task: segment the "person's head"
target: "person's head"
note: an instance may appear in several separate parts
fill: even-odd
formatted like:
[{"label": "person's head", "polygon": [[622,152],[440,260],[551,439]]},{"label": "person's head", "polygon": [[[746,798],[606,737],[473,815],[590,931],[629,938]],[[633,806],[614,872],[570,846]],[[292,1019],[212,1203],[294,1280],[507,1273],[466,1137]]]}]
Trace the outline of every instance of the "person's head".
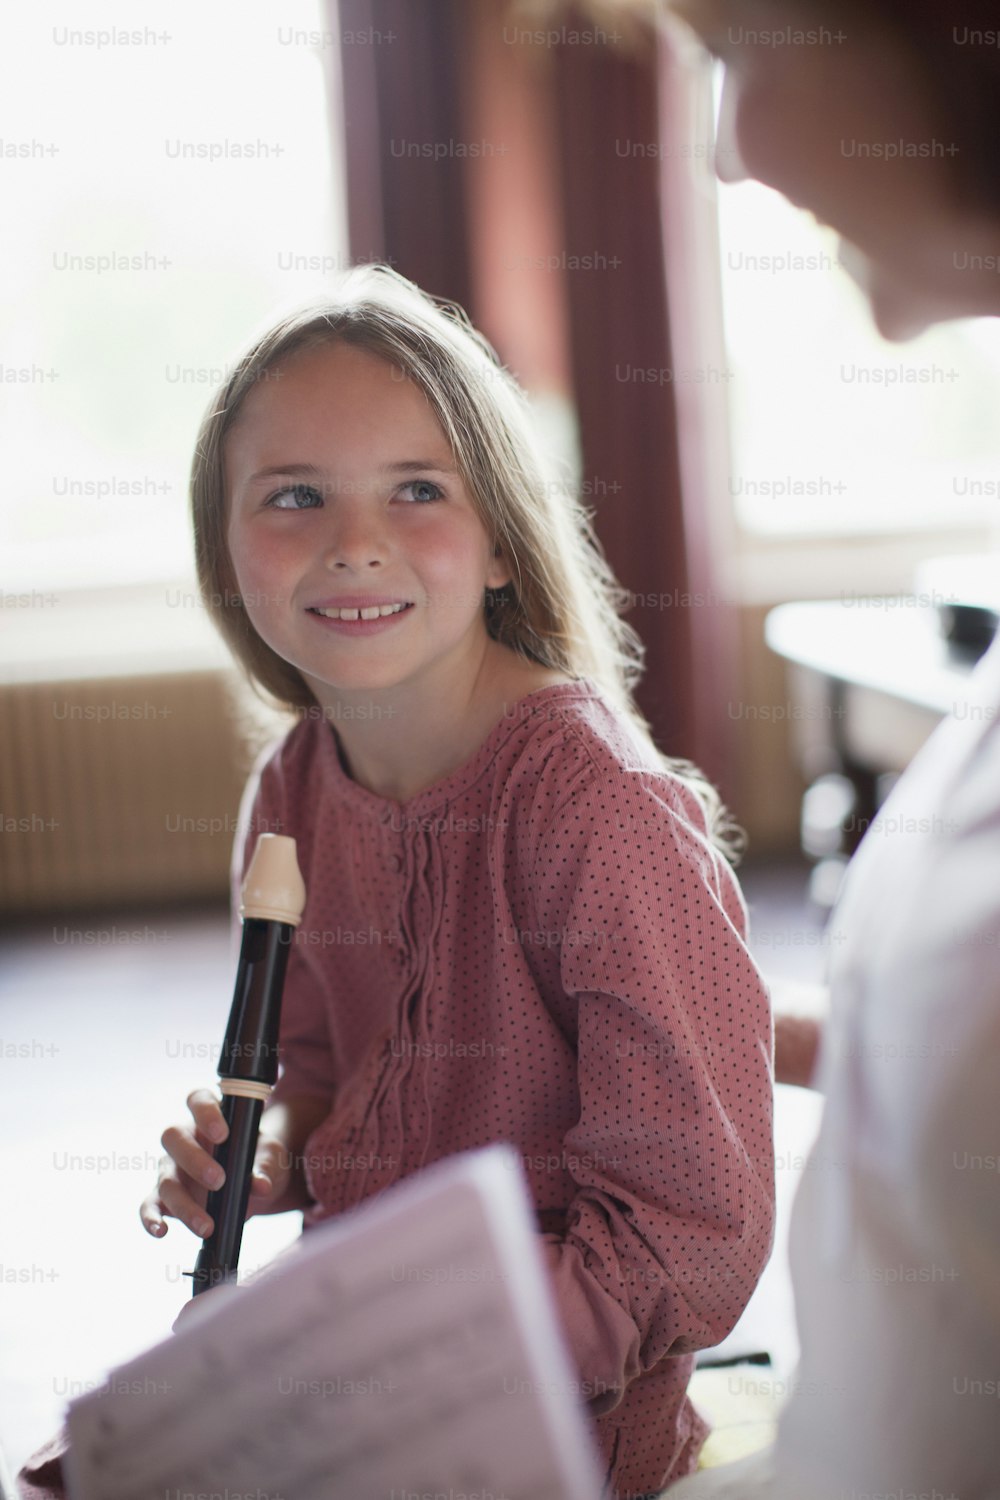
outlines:
[{"label": "person's head", "polygon": [[[400,276],[383,267],[360,267],[344,276],[330,297],[283,319],[247,350],[207,410],[197,439],[191,482],[198,574],[204,600],[214,621],[251,680],[286,705],[309,708],[317,700],[298,665],[269,644],[257,627],[271,601],[241,581],[253,572],[242,532],[239,570],[231,546],[240,526],[233,481],[243,485],[242,502],[262,504],[279,491],[305,490],[300,473],[271,476],[263,492],[247,490],[246,464],[267,441],[281,442],[285,417],[298,423],[288,441],[318,450],[338,427],[338,410],[354,424],[339,424],[354,472],[321,476],[312,483],[342,488],[344,517],[360,511],[360,497],[376,477],[361,470],[365,433],[380,457],[396,442],[390,425],[369,409],[363,435],[358,433],[360,380],[369,403],[385,399],[436,438],[443,463],[451,464],[482,538],[482,586],[474,610],[489,637],[525,657],[576,676],[589,676],[619,697],[638,677],[641,650],[633,631],[616,614],[621,595],[596,545],[585,513],[567,489],[546,472],[523,394],[458,308],[432,300]],[[374,577],[397,583],[373,556],[362,583],[336,547],[317,557],[309,589],[328,578],[331,596],[375,590]],[[310,461],[310,453],[267,452],[271,465]],[[425,459],[427,454],[405,452],[399,459]],[[396,558],[400,575],[409,563]]]},{"label": "person's head", "polygon": [[668,8],[688,22],[726,66],[716,168],[724,181],[751,176],[776,189],[840,233],[847,245],[845,260],[871,299],[875,319],[885,334],[903,338],[940,319],[1000,312],[1000,48],[1000,4],[995,0],[968,0],[954,8],[937,0],[668,0]]}]

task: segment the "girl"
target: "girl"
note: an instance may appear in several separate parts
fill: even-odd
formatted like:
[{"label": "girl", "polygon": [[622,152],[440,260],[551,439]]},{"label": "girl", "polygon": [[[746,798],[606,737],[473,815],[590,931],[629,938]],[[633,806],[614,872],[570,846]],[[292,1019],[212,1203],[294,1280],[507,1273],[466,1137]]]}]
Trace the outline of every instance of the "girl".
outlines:
[{"label": "girl", "polygon": [[[436,1159],[503,1138],[521,1151],[559,1311],[617,1496],[638,1497],[693,1469],[707,1428],[685,1395],[695,1350],[721,1341],[739,1315],[768,1256],[772,1230],[770,1020],[765,990],[745,947],[745,909],[719,840],[720,808],[692,768],[662,758],[631,699],[642,647],[615,611],[617,589],[578,505],[544,477],[523,396],[457,308],[437,305],[393,272],[367,267],[348,276],[336,299],[283,321],[250,350],[208,412],[198,440],[192,486],[199,572],[205,601],[248,676],[301,717],[253,777],[244,799],[234,861],[236,881],[261,829],[294,834],[309,898],[285,984],[281,1078],[264,1119],[251,1211],[304,1210],[307,1226],[340,1212]],[[163,1235],[169,1215],[206,1234],[205,1190],[220,1174],[206,1149],[224,1129],[215,1097],[201,1090],[188,1098],[193,1122],[164,1132],[168,1157],[141,1214],[149,1233]]]}]

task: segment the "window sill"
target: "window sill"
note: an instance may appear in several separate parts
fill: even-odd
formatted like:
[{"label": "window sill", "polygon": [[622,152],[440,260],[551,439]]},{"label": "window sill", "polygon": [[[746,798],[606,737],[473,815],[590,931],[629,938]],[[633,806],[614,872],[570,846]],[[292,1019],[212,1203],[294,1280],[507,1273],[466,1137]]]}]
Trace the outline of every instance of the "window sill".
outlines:
[{"label": "window sill", "polygon": [[960,555],[995,550],[996,531],[984,525],[867,534],[819,534],[769,538],[744,532],[735,535],[732,555],[729,560],[728,595],[742,606],[770,605],[800,599],[838,598],[913,592],[916,569],[930,557]]},{"label": "window sill", "polygon": [[3,595],[4,660],[0,666],[0,685],[218,671],[232,667],[229,654],[210,623],[190,580],[95,591],[47,591],[39,589]]}]

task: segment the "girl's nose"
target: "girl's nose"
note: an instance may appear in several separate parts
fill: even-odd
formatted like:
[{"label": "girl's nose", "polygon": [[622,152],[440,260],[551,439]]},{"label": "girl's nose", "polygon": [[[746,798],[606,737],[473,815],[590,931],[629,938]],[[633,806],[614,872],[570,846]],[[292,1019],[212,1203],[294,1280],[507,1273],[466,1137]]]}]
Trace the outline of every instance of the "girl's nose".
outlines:
[{"label": "girl's nose", "polygon": [[737,119],[739,100],[739,83],[735,70],[731,67],[725,67],[724,72],[717,120],[714,165],[717,176],[722,182],[731,184],[750,179],[750,174],[742,158],[738,142]]},{"label": "girl's nose", "polygon": [[384,529],[380,521],[368,507],[351,503],[341,496],[330,509],[330,520],[324,540],[324,562],[329,569],[344,568],[360,569],[381,564],[386,560],[387,546]]}]

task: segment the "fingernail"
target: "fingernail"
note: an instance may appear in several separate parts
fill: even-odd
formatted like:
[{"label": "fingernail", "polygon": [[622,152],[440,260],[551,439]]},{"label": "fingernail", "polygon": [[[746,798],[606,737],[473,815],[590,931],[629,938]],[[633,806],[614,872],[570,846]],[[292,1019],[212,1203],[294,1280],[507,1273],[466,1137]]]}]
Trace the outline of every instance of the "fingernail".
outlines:
[{"label": "fingernail", "polygon": [[212,1189],[217,1189],[222,1186],[225,1180],[225,1174],[222,1168],[217,1165],[205,1170],[204,1179],[207,1185]]},{"label": "fingernail", "polygon": [[204,1237],[209,1234],[211,1226],[210,1221],[204,1219],[196,1221],[195,1231],[200,1237]]},{"label": "fingernail", "polygon": [[216,1121],[209,1127],[208,1134],[213,1141],[220,1142],[225,1139],[228,1132],[224,1121]]}]

